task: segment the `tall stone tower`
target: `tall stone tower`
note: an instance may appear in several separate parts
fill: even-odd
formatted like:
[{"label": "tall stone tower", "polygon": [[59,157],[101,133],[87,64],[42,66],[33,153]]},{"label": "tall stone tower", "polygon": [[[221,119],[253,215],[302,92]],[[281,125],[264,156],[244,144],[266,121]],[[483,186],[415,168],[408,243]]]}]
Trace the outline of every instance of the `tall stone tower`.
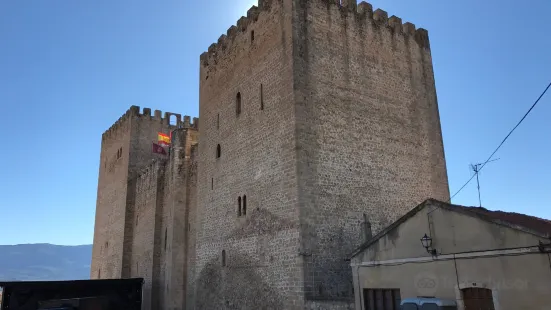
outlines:
[{"label": "tall stone tower", "polygon": [[195,291],[186,301],[197,309],[294,309],[315,308],[348,309],[353,295],[352,278],[346,256],[370,236],[428,197],[447,201],[449,195],[447,177],[428,33],[381,10],[373,11],[370,4],[345,0],[260,0],[258,8],[254,7],[201,56],[200,73],[200,117],[202,121],[199,143],[198,208],[196,263],[192,276]]},{"label": "tall stone tower", "polygon": [[[161,111],[156,110],[152,116],[150,108],[144,108],[142,112],[138,106],[132,106],[112,127],[103,134],[102,141],[91,272],[91,279],[103,279],[141,277],[145,280],[143,295],[144,309],[173,309],[175,304],[182,306],[184,302],[185,282],[187,275],[185,269],[193,255],[195,244],[188,231],[188,217],[195,207],[194,194],[195,186],[192,175],[196,166],[192,162],[192,148],[196,143],[198,132],[198,118],[191,123],[189,116],[166,112],[163,117]],[[172,139],[171,153],[163,155],[152,153],[152,143],[157,141],[158,132],[166,133],[173,132]],[[169,290],[170,286],[178,289]]]}]

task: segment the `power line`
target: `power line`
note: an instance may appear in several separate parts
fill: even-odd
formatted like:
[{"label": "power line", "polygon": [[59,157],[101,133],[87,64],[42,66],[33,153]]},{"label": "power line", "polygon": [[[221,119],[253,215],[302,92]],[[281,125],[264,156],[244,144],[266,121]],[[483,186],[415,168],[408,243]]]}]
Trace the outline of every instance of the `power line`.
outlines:
[{"label": "power line", "polygon": [[[530,108],[516,125],[507,135],[493,152],[488,158],[481,166],[478,170],[479,173],[484,167],[492,158],[495,154],[501,147],[509,137],[524,120],[532,110],[537,104],[551,86],[551,82],[550,82],[542,93]],[[450,203],[452,199],[468,185],[477,174],[474,174],[453,196],[452,195],[448,201]]]}]

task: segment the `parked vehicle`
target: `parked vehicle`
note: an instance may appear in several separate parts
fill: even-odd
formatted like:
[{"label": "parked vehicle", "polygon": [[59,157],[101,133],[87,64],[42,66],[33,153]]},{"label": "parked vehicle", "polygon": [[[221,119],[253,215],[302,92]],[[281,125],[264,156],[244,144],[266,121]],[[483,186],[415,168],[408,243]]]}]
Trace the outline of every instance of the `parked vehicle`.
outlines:
[{"label": "parked vehicle", "polygon": [[415,298],[407,298],[402,300],[401,305],[401,310],[457,310],[457,304],[455,300],[443,299],[432,297],[419,297]]}]

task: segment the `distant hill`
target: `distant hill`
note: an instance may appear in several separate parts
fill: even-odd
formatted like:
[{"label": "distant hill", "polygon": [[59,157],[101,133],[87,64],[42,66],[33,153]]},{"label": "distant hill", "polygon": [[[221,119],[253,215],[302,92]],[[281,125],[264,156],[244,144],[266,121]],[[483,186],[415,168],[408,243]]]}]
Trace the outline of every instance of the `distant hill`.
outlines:
[{"label": "distant hill", "polygon": [[40,281],[89,279],[92,249],[92,245],[72,246],[63,246],[48,244],[24,244],[20,245],[0,245],[0,281]]}]

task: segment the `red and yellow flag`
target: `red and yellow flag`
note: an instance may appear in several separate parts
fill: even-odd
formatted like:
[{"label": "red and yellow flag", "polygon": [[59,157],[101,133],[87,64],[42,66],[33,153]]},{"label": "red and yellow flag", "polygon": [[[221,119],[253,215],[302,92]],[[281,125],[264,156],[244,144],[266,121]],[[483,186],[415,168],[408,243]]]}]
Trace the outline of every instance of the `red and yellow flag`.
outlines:
[{"label": "red and yellow flag", "polygon": [[158,142],[159,144],[170,145],[171,139],[169,136],[163,133],[158,133]]}]

